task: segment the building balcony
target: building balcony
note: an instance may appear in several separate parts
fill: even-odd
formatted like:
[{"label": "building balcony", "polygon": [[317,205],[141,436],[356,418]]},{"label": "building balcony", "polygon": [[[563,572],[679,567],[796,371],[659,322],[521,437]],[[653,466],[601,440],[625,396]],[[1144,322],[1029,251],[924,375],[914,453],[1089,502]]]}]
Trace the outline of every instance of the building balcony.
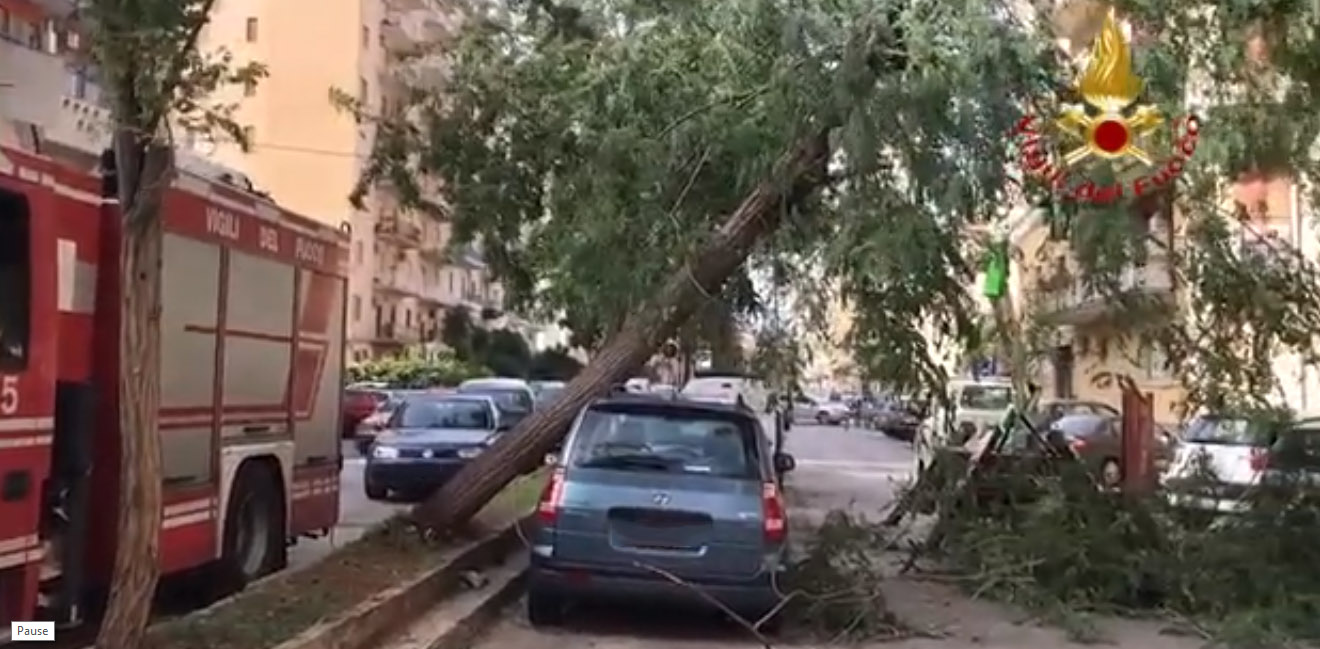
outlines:
[{"label": "building balcony", "polygon": [[405,345],[414,344],[422,341],[421,334],[418,327],[407,327],[396,321],[386,321],[377,324],[375,334],[375,343],[386,345]]},{"label": "building balcony", "polygon": [[[1086,285],[1079,279],[1074,279],[1063,287],[1045,291],[1042,300],[1047,318],[1057,324],[1082,325],[1091,323],[1112,315],[1118,306],[1111,296]],[[1152,260],[1147,265],[1124,269],[1119,275],[1117,290],[1118,295],[1142,296],[1167,300],[1173,297],[1173,284],[1171,270],[1167,261]]]},{"label": "building balcony", "polygon": [[101,103],[100,91],[87,75],[70,66],[62,56],[31,47],[32,44],[0,39],[0,61],[4,62],[0,83],[8,85],[0,88],[0,114],[11,120],[37,126],[42,140],[81,152],[99,155],[109,144],[110,113]]},{"label": "building balcony", "polygon": [[418,247],[422,242],[422,228],[415,218],[405,216],[397,212],[384,214],[375,225],[375,232],[378,238],[384,241],[390,242],[402,248],[408,249]]},{"label": "building balcony", "polygon": [[402,268],[378,268],[373,277],[373,287],[382,293],[397,296],[417,296],[419,282],[414,281]]},{"label": "building balcony", "polygon": [[484,319],[489,319],[503,313],[503,304],[492,294],[485,294],[475,291],[464,291],[462,298],[462,305],[475,315],[480,313]]}]

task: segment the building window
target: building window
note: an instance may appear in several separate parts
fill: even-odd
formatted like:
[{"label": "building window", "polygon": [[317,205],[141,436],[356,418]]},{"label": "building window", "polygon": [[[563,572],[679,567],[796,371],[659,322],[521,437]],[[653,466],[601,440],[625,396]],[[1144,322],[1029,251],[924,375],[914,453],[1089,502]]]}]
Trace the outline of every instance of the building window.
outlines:
[{"label": "building window", "polygon": [[361,240],[354,242],[354,257],[355,263],[361,264],[363,261],[364,250],[363,245]]},{"label": "building window", "polygon": [[446,271],[448,278],[448,290],[450,294],[453,294],[455,290],[455,286],[454,275],[452,271]]},{"label": "building window", "polygon": [[256,94],[257,84],[256,79],[249,79],[244,82],[244,95],[248,97],[252,97]]},{"label": "building window", "polygon": [[79,100],[86,100],[88,93],[88,78],[85,70],[80,69],[74,71],[72,76],[71,93],[72,97]]},{"label": "building window", "polygon": [[44,23],[43,28],[42,41],[42,50],[50,54],[60,54],[61,32],[58,22],[52,19],[47,19]]},{"label": "building window", "polygon": [[258,36],[258,19],[254,17],[249,17],[246,21],[246,28],[245,33],[247,42],[252,43],[257,42]]},{"label": "building window", "polygon": [[256,142],[255,129],[253,126],[246,126],[243,128],[244,144],[248,147],[254,147]]},{"label": "building window", "polygon": [[1154,344],[1146,343],[1140,351],[1139,360],[1142,372],[1148,380],[1167,380],[1171,378],[1172,374],[1168,358],[1165,351]]},{"label": "building window", "polygon": [[410,308],[405,311],[405,327],[411,327],[413,323],[413,313]]},{"label": "building window", "polygon": [[358,294],[351,296],[351,311],[353,322],[356,323],[361,320],[361,298]]},{"label": "building window", "polygon": [[366,26],[361,26],[361,45],[365,47],[369,46],[370,36],[370,29]]}]

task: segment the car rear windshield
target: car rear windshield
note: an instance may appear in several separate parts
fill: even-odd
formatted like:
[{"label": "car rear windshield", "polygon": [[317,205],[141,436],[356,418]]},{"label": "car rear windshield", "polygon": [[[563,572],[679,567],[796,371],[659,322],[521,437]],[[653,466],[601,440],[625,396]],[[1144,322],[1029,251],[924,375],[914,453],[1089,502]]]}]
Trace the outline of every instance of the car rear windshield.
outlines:
[{"label": "car rear windshield", "polygon": [[1186,429],[1185,440],[1193,443],[1242,446],[1268,446],[1270,442],[1265,438],[1265,434],[1256,426],[1252,426],[1247,420],[1212,417],[1202,417],[1192,421]]},{"label": "car rear windshield", "polygon": [[465,400],[415,399],[403,402],[395,413],[393,426],[399,428],[441,428],[486,430],[494,428],[489,407],[478,401]]},{"label": "car rear windshield", "polygon": [[694,409],[630,406],[623,408],[592,408],[585,412],[570,452],[572,466],[633,471],[657,471],[753,479],[760,478],[756,423],[746,417]]},{"label": "car rear windshield", "polygon": [[1011,390],[1007,387],[970,385],[962,388],[959,400],[959,407],[975,410],[1005,410],[1011,405]]},{"label": "car rear windshield", "polygon": [[1074,439],[1087,437],[1101,430],[1103,426],[1107,424],[1109,418],[1101,415],[1087,413],[1085,414],[1070,414],[1062,416],[1050,426],[1070,439]]},{"label": "car rear windshield", "polygon": [[460,388],[459,392],[467,394],[476,394],[490,396],[495,400],[496,404],[502,411],[514,413],[526,413],[532,410],[533,404],[530,396],[526,391],[512,388],[498,388],[482,386],[471,386],[464,388]]}]

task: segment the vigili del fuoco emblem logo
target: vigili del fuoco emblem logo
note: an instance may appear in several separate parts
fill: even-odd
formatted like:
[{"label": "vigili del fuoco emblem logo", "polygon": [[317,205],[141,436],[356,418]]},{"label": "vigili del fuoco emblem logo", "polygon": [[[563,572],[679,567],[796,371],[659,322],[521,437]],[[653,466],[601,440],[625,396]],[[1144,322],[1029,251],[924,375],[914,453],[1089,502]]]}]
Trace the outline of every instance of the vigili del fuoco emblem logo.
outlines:
[{"label": "vigili del fuoco emblem logo", "polygon": [[[1157,107],[1139,102],[1146,83],[1134,73],[1130,46],[1116,19],[1114,10],[1110,9],[1093,44],[1088,63],[1076,83],[1078,92],[1085,103],[1066,105],[1052,124],[1033,115],[1024,116],[1014,128],[1013,135],[1019,145],[1020,162],[1025,172],[1042,179],[1058,193],[1069,199],[1097,204],[1111,203],[1121,198],[1142,196],[1174,182],[1196,149],[1200,121],[1192,114],[1173,121],[1174,147],[1170,156],[1157,160],[1146,148],[1146,138],[1167,123]],[[1098,160],[1110,161],[1120,167],[1135,168],[1138,175],[1125,174],[1129,179],[1099,185],[1083,175],[1089,164]],[[1062,151],[1061,155],[1052,155],[1050,149]]]}]

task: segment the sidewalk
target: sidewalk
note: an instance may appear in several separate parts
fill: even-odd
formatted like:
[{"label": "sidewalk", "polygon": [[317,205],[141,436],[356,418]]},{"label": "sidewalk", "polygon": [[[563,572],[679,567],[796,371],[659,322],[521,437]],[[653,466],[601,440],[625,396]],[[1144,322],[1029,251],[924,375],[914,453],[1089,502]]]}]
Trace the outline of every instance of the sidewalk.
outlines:
[{"label": "sidewalk", "polygon": [[1129,649],[1203,649],[1206,643],[1204,638],[1172,634],[1172,625],[1156,621],[1095,617],[1087,642],[1069,640],[1069,632],[1060,627],[1031,621],[1028,615],[1010,607],[983,600],[973,600],[950,585],[897,576],[884,587],[888,606],[906,624],[948,635],[937,639],[911,639],[877,645],[877,649],[1042,649],[1065,649],[1101,646]]}]

